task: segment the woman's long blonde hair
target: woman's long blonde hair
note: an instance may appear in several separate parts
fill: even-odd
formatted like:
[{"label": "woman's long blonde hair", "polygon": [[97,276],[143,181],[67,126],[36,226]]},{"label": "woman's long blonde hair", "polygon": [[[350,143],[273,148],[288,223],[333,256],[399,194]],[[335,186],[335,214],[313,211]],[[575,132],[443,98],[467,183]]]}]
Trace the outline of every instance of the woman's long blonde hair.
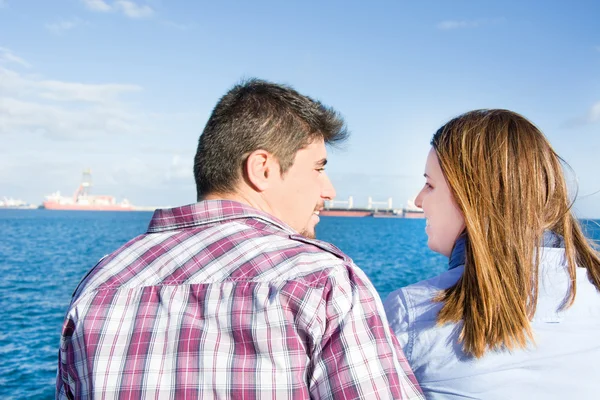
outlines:
[{"label": "woman's long blonde hair", "polygon": [[480,358],[487,350],[524,348],[533,338],[530,321],[535,312],[538,293],[539,248],[545,231],[550,230],[563,237],[571,285],[563,307],[571,307],[576,295],[576,266],[585,267],[593,284],[600,290],[600,257],[583,235],[580,225],[573,214],[560,158],[540,131],[523,116],[507,110],[476,110],[462,115],[450,121],[437,131],[431,142],[453,195],[464,216],[467,238],[465,272],[456,284],[439,295],[437,300],[444,303],[437,320],[438,324],[462,322],[460,337],[465,352]]}]

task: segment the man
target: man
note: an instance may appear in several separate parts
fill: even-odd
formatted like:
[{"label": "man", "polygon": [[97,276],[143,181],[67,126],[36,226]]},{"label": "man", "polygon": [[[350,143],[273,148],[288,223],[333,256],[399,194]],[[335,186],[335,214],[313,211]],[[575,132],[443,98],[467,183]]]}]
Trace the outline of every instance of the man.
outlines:
[{"label": "man", "polygon": [[140,398],[172,399],[187,398],[292,399],[311,398],[421,398],[419,388],[401,350],[390,331],[380,301],[371,283],[346,255],[332,245],[313,239],[323,202],[335,196],[334,188],[324,172],[326,157],[325,143],[334,143],[347,137],[346,125],[334,111],[288,87],[253,79],[232,88],[217,104],[199,140],[194,167],[199,203],[155,212],[147,233],[134,239],[99,262],[77,287],[63,327],[57,381],[57,397]]}]

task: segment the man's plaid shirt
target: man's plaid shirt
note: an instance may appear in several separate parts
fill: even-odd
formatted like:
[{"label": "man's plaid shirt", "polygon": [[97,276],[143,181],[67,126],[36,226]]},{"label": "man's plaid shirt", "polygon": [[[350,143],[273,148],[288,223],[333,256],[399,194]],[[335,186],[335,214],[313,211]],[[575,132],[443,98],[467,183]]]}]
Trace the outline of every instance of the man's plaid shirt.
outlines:
[{"label": "man's plaid shirt", "polygon": [[57,380],[57,398],[128,398],[178,399],[183,398],[290,399],[323,398],[422,399],[420,389],[395,337],[390,331],[380,300],[367,277],[346,255],[332,245],[300,236],[282,222],[267,214],[236,202],[212,200],[168,210],[156,210],[147,233],[132,240],[99,262],[82,281],[75,292],[62,329]]}]

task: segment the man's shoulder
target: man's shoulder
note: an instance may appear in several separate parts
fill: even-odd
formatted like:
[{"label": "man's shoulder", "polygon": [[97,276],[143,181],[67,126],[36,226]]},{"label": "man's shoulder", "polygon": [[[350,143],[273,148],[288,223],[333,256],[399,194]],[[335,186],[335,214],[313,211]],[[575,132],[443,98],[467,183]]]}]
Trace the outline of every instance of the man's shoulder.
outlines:
[{"label": "man's shoulder", "polygon": [[282,232],[267,231],[260,234],[254,239],[258,244],[260,251],[256,255],[256,259],[269,259],[272,263],[271,271],[267,272],[269,279],[280,280],[294,280],[321,285],[333,275],[348,275],[347,271],[357,269],[350,257],[332,244],[316,239],[309,238],[299,234],[290,234]]},{"label": "man's shoulder", "polygon": [[308,251],[315,251],[319,253],[327,254],[329,258],[334,259],[340,260],[349,263],[353,262],[348,255],[331,243],[316,239],[306,237],[302,235],[298,234],[288,235],[289,240],[293,241]]},{"label": "man's shoulder", "polygon": [[344,270],[352,265],[352,260],[334,245],[281,230],[260,219],[244,218],[195,227],[189,227],[140,235],[101,259],[85,278],[76,292],[104,289],[117,289],[156,285],[205,284],[227,281],[269,281],[297,280],[312,285],[322,285],[335,270]]},{"label": "man's shoulder", "polygon": [[311,255],[317,253],[329,255],[331,259],[349,260],[348,256],[332,244],[298,235],[285,223],[272,215],[238,202],[222,200],[208,200],[189,205],[165,210],[156,210],[147,233],[159,238],[161,234],[172,234],[176,237],[189,236],[190,232],[195,233],[191,240],[207,240],[213,242],[224,241],[238,244],[255,242],[260,244],[265,250],[278,251],[284,251],[289,248],[294,248]]}]

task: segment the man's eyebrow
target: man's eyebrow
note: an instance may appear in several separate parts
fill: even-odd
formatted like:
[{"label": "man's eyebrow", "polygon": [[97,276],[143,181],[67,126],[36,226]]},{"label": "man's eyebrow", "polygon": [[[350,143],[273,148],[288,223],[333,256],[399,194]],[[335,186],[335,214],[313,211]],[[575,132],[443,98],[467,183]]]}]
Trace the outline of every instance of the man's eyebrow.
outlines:
[{"label": "man's eyebrow", "polygon": [[326,158],[324,158],[320,160],[315,163],[316,166],[320,167],[324,167],[327,163],[328,162]]}]

